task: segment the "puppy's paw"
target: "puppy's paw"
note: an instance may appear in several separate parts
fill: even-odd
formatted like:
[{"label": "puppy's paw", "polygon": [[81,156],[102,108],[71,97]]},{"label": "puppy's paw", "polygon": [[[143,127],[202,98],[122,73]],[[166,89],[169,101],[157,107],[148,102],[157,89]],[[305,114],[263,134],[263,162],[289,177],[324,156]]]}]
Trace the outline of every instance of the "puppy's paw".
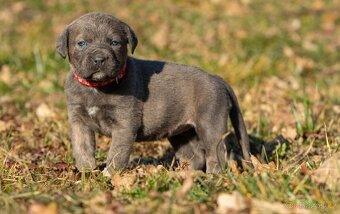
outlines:
[{"label": "puppy's paw", "polygon": [[106,168],[102,171],[103,175],[103,176],[107,177],[111,177],[112,173],[107,169],[109,168]]},{"label": "puppy's paw", "polygon": [[77,169],[81,172],[87,171],[91,171],[95,169],[96,167],[96,162],[94,158],[89,158],[91,159],[86,159],[76,160],[76,165]]}]

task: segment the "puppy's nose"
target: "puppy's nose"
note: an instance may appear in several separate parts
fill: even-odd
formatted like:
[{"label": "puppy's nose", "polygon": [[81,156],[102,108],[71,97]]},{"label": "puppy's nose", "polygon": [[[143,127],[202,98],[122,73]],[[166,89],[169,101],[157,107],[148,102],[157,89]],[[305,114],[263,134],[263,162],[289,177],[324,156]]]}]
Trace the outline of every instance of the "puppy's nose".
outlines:
[{"label": "puppy's nose", "polygon": [[95,65],[102,66],[103,65],[106,59],[105,57],[101,56],[96,56],[93,58],[93,62]]}]

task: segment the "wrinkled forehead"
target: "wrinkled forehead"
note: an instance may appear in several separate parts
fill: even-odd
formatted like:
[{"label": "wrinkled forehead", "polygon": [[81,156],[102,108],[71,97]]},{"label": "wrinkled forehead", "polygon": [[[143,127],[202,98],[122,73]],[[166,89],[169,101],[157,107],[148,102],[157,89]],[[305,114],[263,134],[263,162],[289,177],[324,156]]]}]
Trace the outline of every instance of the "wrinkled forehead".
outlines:
[{"label": "wrinkled forehead", "polygon": [[102,16],[86,17],[87,16],[79,18],[70,24],[70,33],[74,35],[73,38],[77,39],[81,38],[94,39],[113,37],[117,38],[118,37],[125,37],[125,27],[126,27],[124,23],[112,17],[108,16]]}]

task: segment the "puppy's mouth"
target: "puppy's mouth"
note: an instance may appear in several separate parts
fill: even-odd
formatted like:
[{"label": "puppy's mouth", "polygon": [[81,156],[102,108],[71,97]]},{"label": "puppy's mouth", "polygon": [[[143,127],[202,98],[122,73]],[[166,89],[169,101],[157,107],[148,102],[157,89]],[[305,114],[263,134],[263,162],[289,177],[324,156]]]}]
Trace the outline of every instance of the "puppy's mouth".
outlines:
[{"label": "puppy's mouth", "polygon": [[106,80],[111,79],[105,72],[101,71],[98,71],[94,73],[87,79],[97,82],[106,81]]}]

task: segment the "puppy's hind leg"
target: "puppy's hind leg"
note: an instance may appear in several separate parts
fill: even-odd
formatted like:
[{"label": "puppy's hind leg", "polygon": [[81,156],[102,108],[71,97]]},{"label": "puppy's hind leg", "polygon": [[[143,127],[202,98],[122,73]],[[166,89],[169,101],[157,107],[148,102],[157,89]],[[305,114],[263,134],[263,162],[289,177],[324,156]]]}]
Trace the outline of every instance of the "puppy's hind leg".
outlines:
[{"label": "puppy's hind leg", "polygon": [[205,163],[204,152],[201,147],[200,143],[194,129],[192,129],[186,132],[169,138],[169,140],[175,151],[175,155],[177,159],[179,159],[180,164],[188,163],[189,164],[187,168],[189,169],[198,170],[204,170],[205,168]]},{"label": "puppy's hind leg", "polygon": [[197,128],[198,132],[197,133],[199,138],[202,142],[203,148],[204,146],[206,165],[206,173],[218,173],[222,171],[225,165],[225,151],[223,143],[225,141],[220,141],[227,132],[227,121],[228,115],[226,110],[219,113],[220,114],[210,115],[202,115],[202,117],[198,124]]}]

